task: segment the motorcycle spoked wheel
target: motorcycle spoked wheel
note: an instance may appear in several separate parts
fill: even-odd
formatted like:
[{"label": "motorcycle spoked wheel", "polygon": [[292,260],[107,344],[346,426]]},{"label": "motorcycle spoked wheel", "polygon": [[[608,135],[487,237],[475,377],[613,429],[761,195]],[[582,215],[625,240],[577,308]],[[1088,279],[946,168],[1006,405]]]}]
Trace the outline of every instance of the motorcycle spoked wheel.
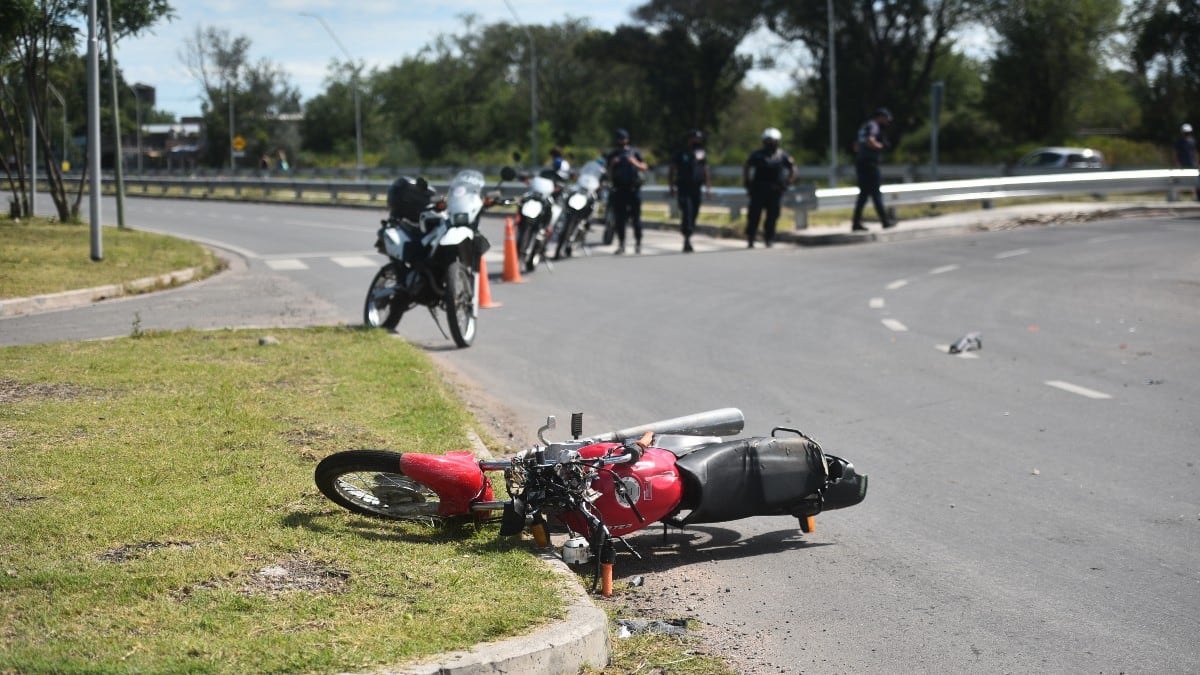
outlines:
[{"label": "motorcycle spoked wheel", "polygon": [[322,460],[315,469],[314,478],[317,488],[330,500],[349,511],[366,516],[395,520],[414,520],[426,522],[443,519],[438,513],[440,498],[430,487],[404,474],[400,469],[401,453],[379,450],[353,450],[336,453]]},{"label": "motorcycle spoked wheel", "polygon": [[447,270],[446,287],[443,307],[446,312],[451,335],[458,347],[463,348],[471,346],[475,336],[478,312],[478,297],[479,275],[457,260],[449,265]]},{"label": "motorcycle spoked wheel", "polygon": [[395,265],[390,264],[381,268],[376,274],[371,283],[365,301],[363,322],[366,327],[394,330],[400,321],[407,308],[407,303],[398,298],[399,271]]}]

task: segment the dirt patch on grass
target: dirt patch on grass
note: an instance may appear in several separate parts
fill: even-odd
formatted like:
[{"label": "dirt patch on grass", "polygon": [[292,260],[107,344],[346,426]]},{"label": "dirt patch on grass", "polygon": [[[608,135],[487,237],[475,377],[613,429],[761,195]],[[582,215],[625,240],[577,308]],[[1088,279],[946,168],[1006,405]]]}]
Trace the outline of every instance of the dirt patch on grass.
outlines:
[{"label": "dirt patch on grass", "polygon": [[98,555],[97,559],[105,562],[122,563],[141,558],[154,551],[165,549],[191,550],[197,545],[189,542],[165,541],[163,542],[144,542],[116,547]]},{"label": "dirt patch on grass", "polygon": [[22,383],[10,379],[0,378],[0,403],[14,403],[30,399],[45,399],[72,400],[81,398],[92,393],[88,388],[71,384]]},{"label": "dirt patch on grass", "polygon": [[197,591],[224,589],[231,589],[244,597],[257,597],[261,596],[276,597],[295,592],[322,593],[338,593],[344,591],[350,576],[350,572],[336,569],[325,563],[307,558],[301,554],[233,575],[226,579],[209,581],[183,590],[178,595],[182,599]]}]

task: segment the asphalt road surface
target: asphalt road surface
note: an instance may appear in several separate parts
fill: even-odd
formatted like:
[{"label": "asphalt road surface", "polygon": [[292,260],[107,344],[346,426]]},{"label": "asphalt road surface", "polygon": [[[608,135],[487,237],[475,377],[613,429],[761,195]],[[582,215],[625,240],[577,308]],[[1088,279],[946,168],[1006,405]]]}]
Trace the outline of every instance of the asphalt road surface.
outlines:
[{"label": "asphalt road surface", "polygon": [[[586,433],[729,405],[745,411],[748,434],[767,434],[774,425],[802,428],[872,477],[863,505],[818,516],[816,532],[802,536],[791,518],[757,518],[667,535],[655,528],[630,539],[644,560],[621,555],[616,576],[646,575],[633,603],[650,612],[693,615],[743,672],[1200,672],[1200,474],[1197,438],[1200,433],[1200,221],[1190,217],[1115,220],[860,246],[746,251],[736,242],[707,241],[699,254],[677,254],[678,234],[647,233],[646,255],[614,257],[607,248],[525,276],[528,283],[491,285],[502,308],[484,311],[474,347],[456,351],[425,312],[404,317],[398,332],[428,349],[525,424],[528,444],[545,415],[584,411]],[[198,285],[81,309],[0,320],[1,344],[127,334],[134,319],[144,328],[359,323],[366,286],[381,260],[370,249],[380,212],[130,199],[130,225],[197,238],[237,253],[234,270]],[[981,332],[983,349],[953,357],[946,346],[972,330]],[[504,243],[497,221],[484,227],[499,253]]]}]

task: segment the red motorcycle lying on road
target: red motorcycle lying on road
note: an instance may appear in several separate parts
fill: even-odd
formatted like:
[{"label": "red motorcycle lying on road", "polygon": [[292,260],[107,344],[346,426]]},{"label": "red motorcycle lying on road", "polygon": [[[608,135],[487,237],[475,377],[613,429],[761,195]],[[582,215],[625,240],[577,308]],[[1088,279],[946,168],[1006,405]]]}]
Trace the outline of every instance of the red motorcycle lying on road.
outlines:
[{"label": "red motorcycle lying on road", "polygon": [[[572,441],[548,442],[544,433],[556,427],[554,416],[537,432],[541,444],[503,460],[478,460],[467,450],[439,455],[358,449],[334,454],[319,462],[314,475],[318,489],[329,499],[354,513],[396,520],[433,520],[469,516],[482,520],[501,511],[500,536],[515,535],[528,527],[539,547],[548,545],[547,521],[559,522],[568,532],[560,554],[568,564],[597,563],[593,586],[602,581],[603,594],[610,595],[616,541],[636,556],[637,552],[621,538],[657,522],[682,528],[695,524],[723,522],[756,516],[786,516],[798,518],[801,531],[812,532],[817,513],[856,505],[865,499],[868,479],[846,460],[824,453],[817,442],[797,429],[777,427],[767,436],[724,441],[721,436],[740,433],[745,423],[741,411],[729,407],[582,438],[582,413],[571,415]],[[487,472],[502,471],[509,500],[497,500]]]}]

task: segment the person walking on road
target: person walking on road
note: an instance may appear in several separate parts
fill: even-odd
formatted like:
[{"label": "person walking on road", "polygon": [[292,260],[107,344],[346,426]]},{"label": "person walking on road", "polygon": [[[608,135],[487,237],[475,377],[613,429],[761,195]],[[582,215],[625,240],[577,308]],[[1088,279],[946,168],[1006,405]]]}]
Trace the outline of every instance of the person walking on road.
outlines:
[{"label": "person walking on road", "polygon": [[635,240],[635,253],[640,253],[640,246],[642,238],[640,189],[642,181],[642,172],[648,171],[648,166],[639,151],[630,145],[630,135],[625,129],[617,129],[615,133],[615,147],[606,157],[607,173],[612,187],[609,205],[614,215],[614,226],[618,239],[618,246],[614,253],[619,255],[625,253],[625,238],[627,221],[632,221]]},{"label": "person walking on road", "polygon": [[748,248],[754,248],[759,222],[765,213],[763,239],[765,246],[772,247],[777,223],[781,209],[782,196],[795,176],[795,166],[791,157],[780,148],[782,133],[774,127],[764,130],[762,137],[762,148],[751,153],[743,168],[743,182],[749,196],[747,220],[747,234]]},{"label": "person walking on road", "polygon": [[[1184,123],[1181,127],[1179,136],[1175,143],[1175,151],[1176,167],[1184,169],[1190,169],[1197,168],[1198,162],[1196,142],[1191,124]],[[1195,191],[1196,199],[1200,202],[1200,177],[1198,177]]]},{"label": "person walking on road", "polygon": [[683,253],[693,252],[691,238],[694,233],[702,198],[702,188],[707,195],[711,196],[711,180],[706,160],[706,152],[703,146],[703,133],[697,129],[692,129],[687,134],[684,147],[674,152],[671,159],[668,181],[671,195],[677,198],[681,218],[680,227],[683,238]]},{"label": "person walking on road", "polygon": [[884,228],[891,228],[896,224],[888,219],[880,191],[881,181],[880,165],[883,151],[888,145],[882,131],[893,119],[889,109],[881,107],[874,111],[872,117],[860,127],[855,141],[856,155],[856,175],[859,191],[853,214],[852,231],[866,231],[867,229],[862,223],[862,212],[868,198],[872,201],[880,222]]}]

